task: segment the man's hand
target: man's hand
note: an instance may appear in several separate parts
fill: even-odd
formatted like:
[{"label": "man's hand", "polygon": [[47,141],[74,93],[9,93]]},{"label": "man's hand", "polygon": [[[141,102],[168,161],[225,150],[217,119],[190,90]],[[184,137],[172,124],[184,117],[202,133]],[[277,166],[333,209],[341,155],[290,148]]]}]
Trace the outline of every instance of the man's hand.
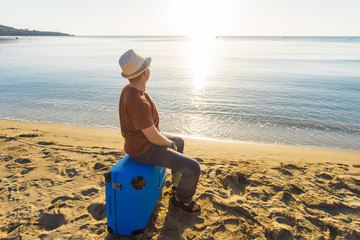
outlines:
[{"label": "man's hand", "polygon": [[174,149],[172,150],[177,151],[177,147],[175,142],[173,140],[172,143],[171,149]]}]

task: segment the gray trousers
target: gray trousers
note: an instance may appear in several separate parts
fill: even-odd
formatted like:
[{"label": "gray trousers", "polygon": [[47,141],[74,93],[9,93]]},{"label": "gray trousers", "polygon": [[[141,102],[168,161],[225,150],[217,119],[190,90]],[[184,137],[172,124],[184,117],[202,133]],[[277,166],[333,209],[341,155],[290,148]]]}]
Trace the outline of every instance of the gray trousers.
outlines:
[{"label": "gray trousers", "polygon": [[191,202],[192,198],[195,193],[200,174],[200,167],[199,163],[195,160],[183,154],[184,146],[184,141],[181,137],[167,136],[170,140],[175,142],[177,146],[177,152],[172,149],[164,146],[158,146],[154,145],[145,153],[141,156],[133,157],[134,160],[141,163],[148,164],[165,167],[171,169],[173,173],[179,171],[182,175],[176,193],[177,198],[181,201],[186,203]]}]

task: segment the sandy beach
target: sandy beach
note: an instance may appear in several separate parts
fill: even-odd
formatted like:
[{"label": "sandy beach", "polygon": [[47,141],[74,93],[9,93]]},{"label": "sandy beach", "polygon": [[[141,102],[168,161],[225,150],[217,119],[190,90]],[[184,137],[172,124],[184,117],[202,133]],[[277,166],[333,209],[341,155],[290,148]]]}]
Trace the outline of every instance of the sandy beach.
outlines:
[{"label": "sandy beach", "polygon": [[360,239],[360,152],[290,146],[253,144],[193,139],[185,139],[185,153],[198,161],[202,170],[199,184],[195,199],[202,204],[202,213],[192,214],[175,207],[170,203],[171,191],[170,175],[167,176],[165,186],[145,231],[131,238],[112,235],[106,231],[105,185],[103,175],[115,165],[125,154],[123,150],[123,140],[119,130],[102,129],[53,124],[0,120],[0,239],[350,239]]}]

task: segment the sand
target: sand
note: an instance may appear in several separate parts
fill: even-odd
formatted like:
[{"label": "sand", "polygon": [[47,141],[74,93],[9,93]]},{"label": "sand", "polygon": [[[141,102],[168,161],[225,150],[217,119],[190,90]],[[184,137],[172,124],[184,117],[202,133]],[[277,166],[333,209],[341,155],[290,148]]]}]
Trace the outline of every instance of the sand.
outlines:
[{"label": "sand", "polygon": [[165,186],[145,231],[130,238],[116,236],[107,232],[104,179],[103,175],[117,163],[125,154],[123,150],[123,140],[119,130],[99,129],[62,125],[0,120],[0,239],[294,239],[360,239],[360,152],[288,146],[252,144],[191,139],[185,139],[185,153],[199,161],[202,170],[199,184],[195,199],[202,204],[202,213],[191,214],[175,207],[170,203],[171,191],[170,174],[167,178]]}]

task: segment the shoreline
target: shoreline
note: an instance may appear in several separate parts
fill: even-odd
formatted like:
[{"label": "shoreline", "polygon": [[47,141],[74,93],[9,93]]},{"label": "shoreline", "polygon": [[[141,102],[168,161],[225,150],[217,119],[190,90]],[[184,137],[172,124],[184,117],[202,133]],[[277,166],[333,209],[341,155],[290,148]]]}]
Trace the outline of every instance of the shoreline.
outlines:
[{"label": "shoreline", "polygon": [[[180,134],[172,133],[164,133],[167,134],[183,137],[182,138],[191,142],[192,143],[201,142],[205,142],[209,144],[213,145],[218,142],[221,145],[230,144],[228,145],[261,146],[287,148],[287,147],[296,149],[301,148],[319,150],[339,151],[353,153],[360,153],[360,151],[350,149],[332,148],[328,147],[312,146],[294,145],[278,143],[262,143],[250,141],[230,140],[217,139]],[[92,126],[80,125],[76,125],[64,123],[39,122],[37,122],[24,120],[2,119],[0,117],[0,123],[3,121],[15,122],[29,124],[33,124],[48,125],[57,126],[61,128],[61,126],[66,126],[74,128],[93,129],[101,130],[111,131],[118,132],[121,139],[121,143],[123,144],[123,138],[121,135],[120,128],[112,127]]]},{"label": "shoreline", "polygon": [[[135,239],[291,239],[333,239],[337,238],[360,239],[360,205],[358,200],[360,195],[360,153],[345,151],[291,146],[222,142],[185,138],[185,154],[197,160],[201,167],[201,175],[194,199],[202,205],[201,213],[190,214],[176,207],[171,204],[171,175],[168,169],[165,185],[145,231],[136,235]],[[32,239],[134,239],[125,237],[119,237],[107,232],[104,174],[110,170],[125,154],[123,150],[123,139],[119,130],[82,127],[69,125],[0,120],[0,194],[0,238],[13,239],[21,238]]]},{"label": "shoreline", "polygon": [[[217,159],[226,159],[227,163],[246,161],[261,162],[266,165],[271,166],[287,163],[317,163],[322,164],[326,163],[355,165],[360,164],[360,152],[325,148],[296,146],[275,144],[269,144],[251,143],[235,141],[219,141],[211,139],[201,139],[182,136],[185,142],[184,154],[196,159],[206,158]],[[68,145],[68,139],[86,139],[86,141],[82,141],[84,146],[96,148],[100,145],[105,148],[110,148],[125,153],[123,149],[124,144],[124,140],[119,129],[102,128],[78,126],[67,124],[46,123],[30,122],[0,119],[0,129],[11,128],[15,127],[32,133],[34,129],[43,131],[59,137],[57,143],[61,145]],[[45,141],[49,141],[47,137],[42,136]],[[76,140],[70,143],[76,146]],[[354,177],[360,180],[360,175]],[[0,138],[3,135],[1,130]]]}]

